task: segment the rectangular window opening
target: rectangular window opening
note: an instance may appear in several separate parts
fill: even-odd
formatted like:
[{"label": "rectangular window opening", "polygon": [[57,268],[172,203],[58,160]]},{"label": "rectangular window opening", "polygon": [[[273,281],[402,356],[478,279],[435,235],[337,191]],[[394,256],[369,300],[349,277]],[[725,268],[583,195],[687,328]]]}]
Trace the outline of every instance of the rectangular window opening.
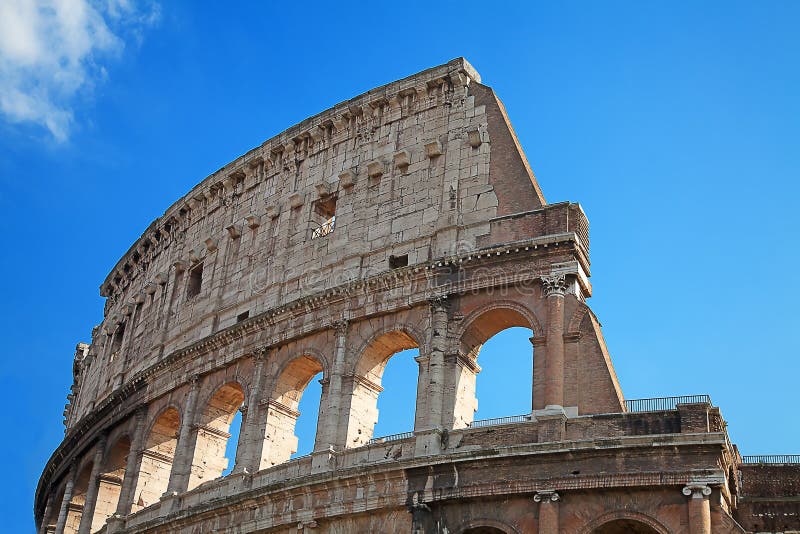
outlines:
[{"label": "rectangular window opening", "polygon": [[391,255],[389,258],[389,265],[391,269],[395,269],[408,266],[408,255],[406,254],[398,256]]},{"label": "rectangular window opening", "polygon": [[124,337],[125,329],[125,323],[118,324],[118,326],[113,336],[111,350],[111,360],[113,361],[117,352],[121,349],[122,343]]},{"label": "rectangular window opening", "polygon": [[249,311],[250,310],[246,311],[237,315],[237,323],[241,322],[249,318]]},{"label": "rectangular window opening", "polygon": [[337,198],[335,194],[333,195],[328,195],[314,202],[314,207],[311,215],[312,219],[311,223],[312,229],[311,239],[317,239],[328,235],[334,231],[335,225],[335,220],[336,202]]},{"label": "rectangular window opening", "polygon": [[187,298],[192,298],[196,296],[200,293],[202,287],[203,265],[202,263],[195,267],[190,271],[187,289]]}]

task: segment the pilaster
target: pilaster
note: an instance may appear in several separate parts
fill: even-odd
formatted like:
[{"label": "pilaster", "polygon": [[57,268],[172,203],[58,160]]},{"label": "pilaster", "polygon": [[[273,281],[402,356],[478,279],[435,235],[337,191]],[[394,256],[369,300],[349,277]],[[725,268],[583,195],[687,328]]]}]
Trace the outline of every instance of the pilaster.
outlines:
[{"label": "pilaster", "polygon": [[78,530],[78,534],[89,534],[91,530],[93,519],[100,483],[100,476],[104,457],[107,438],[107,434],[101,434],[95,446],[92,469],[89,480],[83,511]]},{"label": "pilaster", "polygon": [[191,378],[190,388],[181,422],[174,461],[167,492],[168,496],[182,493],[187,491],[193,458],[194,448],[196,440],[196,432],[194,428],[196,404],[201,382],[200,377],[196,375]]}]

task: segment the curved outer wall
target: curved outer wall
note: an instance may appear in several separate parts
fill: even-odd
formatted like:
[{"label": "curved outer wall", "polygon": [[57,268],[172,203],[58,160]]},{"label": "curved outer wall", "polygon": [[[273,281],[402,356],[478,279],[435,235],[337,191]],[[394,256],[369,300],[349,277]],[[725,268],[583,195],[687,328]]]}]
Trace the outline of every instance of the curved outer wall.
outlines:
[{"label": "curved outer wall", "polygon": [[[66,437],[44,469],[36,495],[35,514],[39,532],[258,532],[440,531],[446,523],[451,533],[493,526],[507,532],[555,532],[548,506],[527,513],[531,497],[554,503],[547,490],[587,491],[601,487],[623,499],[641,500],[636,493],[648,475],[679,490],[646,504],[643,517],[617,514],[614,520],[641,520],[656,529],[690,523],[692,510],[679,488],[705,476],[718,502],[729,502],[723,467],[730,459],[718,413],[706,405],[653,416],[627,413],[597,320],[584,302],[590,295],[588,222],[578,204],[547,204],[521,150],[501,103],[465,60],[459,59],[363,94],[296,125],[214,173],[168,209],[121,258],[100,288],[107,300],[102,322],[76,351],[73,386],[65,412]],[[533,413],[497,430],[472,427],[479,348],[490,336],[510,326],[530,327],[534,335]],[[373,441],[383,365],[395,352],[418,347],[419,376],[413,433]],[[313,454],[291,461],[298,402],[307,383],[322,372],[322,399]],[[222,478],[229,425],[238,408],[244,415],[232,474]],[[612,510],[597,500],[591,513],[568,528],[586,528]],[[727,517],[725,505],[714,504],[709,517]],[[611,440],[615,452],[599,452],[599,440]],[[559,520],[570,522],[566,499]],[[489,496],[482,504],[469,503],[480,495]],[[504,509],[491,499],[503,494]],[[561,469],[565,456],[574,469]]]}]

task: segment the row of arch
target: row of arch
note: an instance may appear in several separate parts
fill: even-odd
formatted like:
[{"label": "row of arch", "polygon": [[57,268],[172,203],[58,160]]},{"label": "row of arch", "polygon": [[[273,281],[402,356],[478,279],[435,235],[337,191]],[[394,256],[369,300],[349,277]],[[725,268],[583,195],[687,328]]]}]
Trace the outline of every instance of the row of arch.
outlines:
[{"label": "row of arch", "polygon": [[[216,371],[150,404],[147,410],[115,430],[64,477],[48,500],[42,524],[44,532],[88,534],[100,529],[113,514],[127,515],[159,502],[164,494],[181,493],[222,476],[226,470],[256,472],[289,460],[298,447],[295,431],[301,398],[311,380],[322,375],[322,392],[316,428],[315,450],[353,448],[369,443],[378,417],[378,399],[386,366],[395,354],[412,349],[419,349],[414,430],[437,426],[460,428],[470,424],[476,408],[475,375],[481,370],[475,362],[484,343],[501,331],[518,326],[526,330],[525,338],[540,330],[534,314],[518,305],[492,303],[470,317],[459,331],[459,349],[452,359],[447,379],[455,394],[442,402],[448,405],[437,422],[432,420],[434,401],[425,389],[432,387],[427,355],[436,348],[436,321],[429,316],[423,321],[376,328],[374,334],[349,352],[343,345],[348,341],[346,325],[335,332],[333,342],[336,354],[331,359],[317,350],[304,350],[279,365],[275,354],[250,358],[232,368]],[[231,438],[230,427],[238,412],[243,414],[232,467],[225,451]],[[532,346],[526,340],[526,347],[520,349],[532,363]],[[533,379],[529,372],[529,397]]]},{"label": "row of arch", "polygon": [[[580,531],[580,534],[669,534],[668,529],[652,518],[643,513],[629,512],[612,512],[604,515],[592,521]],[[472,520],[459,532],[462,534],[521,534],[520,530],[500,521],[494,520]]]}]

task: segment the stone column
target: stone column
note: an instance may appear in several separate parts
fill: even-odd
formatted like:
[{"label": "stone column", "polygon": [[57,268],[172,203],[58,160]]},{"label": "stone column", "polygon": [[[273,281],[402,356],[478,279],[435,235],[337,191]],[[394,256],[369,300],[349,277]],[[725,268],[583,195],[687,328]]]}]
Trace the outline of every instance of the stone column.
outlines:
[{"label": "stone column", "polygon": [[47,532],[47,521],[51,511],[54,503],[55,497],[52,492],[48,497],[40,526],[37,532],[40,534],[43,534]]},{"label": "stone column", "polygon": [[147,407],[143,406],[136,411],[134,418],[134,430],[129,453],[127,459],[125,471],[119,498],[115,514],[119,516],[125,516],[129,514],[132,506],[133,496],[140,466],[142,450],[143,450],[146,438],[145,433],[145,426],[147,411]]},{"label": "stone column", "polygon": [[427,428],[429,405],[430,399],[425,393],[428,387],[429,381],[430,358],[428,354],[420,354],[414,358],[417,364],[418,375],[417,380],[415,407],[414,431],[418,431]]},{"label": "stone column", "polygon": [[689,484],[682,489],[683,494],[689,497],[688,505],[689,527],[690,534],[711,534],[711,525],[710,502],[709,497],[712,491],[708,485],[704,484]]},{"label": "stone column", "polygon": [[317,440],[316,449],[321,451],[332,447],[336,450],[343,450],[346,445],[346,430],[340,431],[340,427],[346,427],[347,423],[343,419],[343,377],[345,373],[346,355],[346,342],[349,323],[345,320],[333,322],[336,335],[334,359],[328,382],[325,406],[326,413],[324,419],[320,417],[320,422],[324,427],[321,438]]},{"label": "stone column", "polygon": [[418,391],[418,395],[427,395],[427,409],[428,417],[425,425],[425,429],[442,429],[442,418],[444,387],[444,371],[445,367],[444,356],[447,346],[448,315],[445,298],[436,298],[430,300],[431,314],[431,323],[430,352],[428,364],[428,385],[427,390]]},{"label": "stone column", "polygon": [[191,378],[191,384],[183,414],[176,447],[173,466],[166,495],[174,495],[185,492],[188,486],[193,460],[196,435],[193,431],[195,426],[195,409],[200,387],[200,377],[196,375]]},{"label": "stone column", "polygon": [[259,435],[260,402],[263,385],[264,368],[271,349],[265,348],[255,357],[254,380],[246,405],[242,407],[243,419],[241,434],[244,439],[239,439],[243,446],[237,449],[237,459],[241,459],[235,463],[233,473],[255,473],[258,469],[261,458],[253,458],[260,450],[258,443],[265,438]]},{"label": "stone column", "polygon": [[63,534],[67,519],[69,505],[72,499],[74,489],[74,485],[76,473],[76,467],[77,461],[73,460],[71,468],[67,475],[64,493],[60,507],[56,525],[55,534]]},{"label": "stone column", "polygon": [[546,341],[547,339],[545,335],[540,335],[529,338],[532,346],[532,355],[533,359],[532,372],[532,390],[531,394],[532,398],[531,406],[533,411],[545,407],[543,383],[541,379],[545,374],[546,350]]},{"label": "stone column", "polygon": [[534,501],[539,503],[539,534],[559,534],[559,507],[560,495],[554,490],[543,490],[538,492],[534,496]]},{"label": "stone column", "polygon": [[95,453],[93,459],[93,463],[86,495],[85,502],[78,530],[78,534],[89,534],[91,530],[95,508],[99,490],[100,480],[107,438],[106,434],[101,434],[95,446]]},{"label": "stone column", "polygon": [[547,321],[545,375],[544,380],[544,400],[545,408],[552,406],[564,407],[564,344],[563,340],[564,326],[564,296],[566,292],[566,278],[564,274],[542,276],[543,292],[547,299],[548,317]]}]

